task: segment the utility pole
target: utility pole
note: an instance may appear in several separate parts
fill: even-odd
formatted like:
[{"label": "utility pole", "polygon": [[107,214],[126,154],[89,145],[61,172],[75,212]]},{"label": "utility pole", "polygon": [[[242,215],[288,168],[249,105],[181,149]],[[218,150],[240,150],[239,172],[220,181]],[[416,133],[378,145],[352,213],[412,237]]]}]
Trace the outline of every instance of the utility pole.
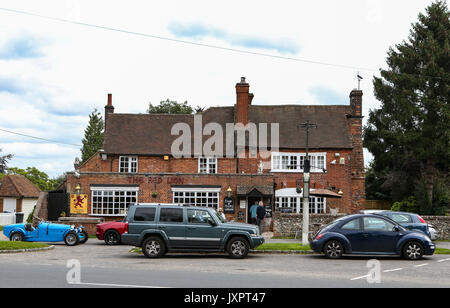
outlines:
[{"label": "utility pole", "polygon": [[303,181],[303,214],[302,241],[302,245],[307,245],[309,242],[308,238],[309,230],[309,201],[310,179],[310,168],[311,168],[309,156],[309,128],[317,128],[317,124],[311,124],[308,119],[305,124],[299,124],[297,127],[306,128],[306,155],[304,164]]}]

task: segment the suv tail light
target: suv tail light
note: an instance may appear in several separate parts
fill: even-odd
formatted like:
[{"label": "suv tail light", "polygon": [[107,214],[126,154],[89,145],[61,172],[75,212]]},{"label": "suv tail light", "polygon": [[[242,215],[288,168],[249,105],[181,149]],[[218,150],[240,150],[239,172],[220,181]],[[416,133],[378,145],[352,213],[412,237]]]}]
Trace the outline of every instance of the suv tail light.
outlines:
[{"label": "suv tail light", "polygon": [[418,215],[418,220],[419,218],[420,222],[426,224],[426,222],[422,217]]},{"label": "suv tail light", "polygon": [[124,229],[124,233],[128,233],[128,231],[129,223],[127,222],[125,222]]}]

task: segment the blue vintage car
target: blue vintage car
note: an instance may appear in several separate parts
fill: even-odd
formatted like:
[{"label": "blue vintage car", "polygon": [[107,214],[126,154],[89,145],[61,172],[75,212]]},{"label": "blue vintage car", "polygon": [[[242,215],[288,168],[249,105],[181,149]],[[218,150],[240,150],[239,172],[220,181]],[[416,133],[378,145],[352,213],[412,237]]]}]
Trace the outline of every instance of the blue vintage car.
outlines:
[{"label": "blue vintage car", "polygon": [[35,229],[30,223],[22,224],[16,224],[5,226],[3,230],[4,235],[12,241],[39,242],[59,242],[64,241],[66,245],[71,246],[79,244],[84,244],[88,239],[88,235],[82,226],[77,228],[68,225],[45,222],[40,222]]}]

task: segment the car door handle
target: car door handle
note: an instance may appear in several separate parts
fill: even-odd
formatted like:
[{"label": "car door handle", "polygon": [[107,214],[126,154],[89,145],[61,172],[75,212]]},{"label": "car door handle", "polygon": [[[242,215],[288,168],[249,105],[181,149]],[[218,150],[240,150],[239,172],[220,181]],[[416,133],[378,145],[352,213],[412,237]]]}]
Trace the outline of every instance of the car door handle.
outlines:
[{"label": "car door handle", "polygon": [[197,229],[197,227],[189,227],[186,229],[192,230]]},{"label": "car door handle", "polygon": [[158,226],[159,229],[165,229],[167,227],[165,226]]},{"label": "car door handle", "polygon": [[361,235],[365,238],[369,237],[369,234],[368,233],[364,233]]}]

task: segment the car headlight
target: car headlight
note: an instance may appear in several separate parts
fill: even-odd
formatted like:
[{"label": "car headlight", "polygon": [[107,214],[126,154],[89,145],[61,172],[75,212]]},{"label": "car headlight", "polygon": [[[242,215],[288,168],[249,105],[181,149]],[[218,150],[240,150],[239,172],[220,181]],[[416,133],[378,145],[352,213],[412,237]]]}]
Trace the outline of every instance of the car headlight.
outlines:
[{"label": "car headlight", "polygon": [[253,237],[255,237],[259,236],[259,230],[258,229],[254,229],[253,232],[255,233],[251,233],[249,234]]}]

